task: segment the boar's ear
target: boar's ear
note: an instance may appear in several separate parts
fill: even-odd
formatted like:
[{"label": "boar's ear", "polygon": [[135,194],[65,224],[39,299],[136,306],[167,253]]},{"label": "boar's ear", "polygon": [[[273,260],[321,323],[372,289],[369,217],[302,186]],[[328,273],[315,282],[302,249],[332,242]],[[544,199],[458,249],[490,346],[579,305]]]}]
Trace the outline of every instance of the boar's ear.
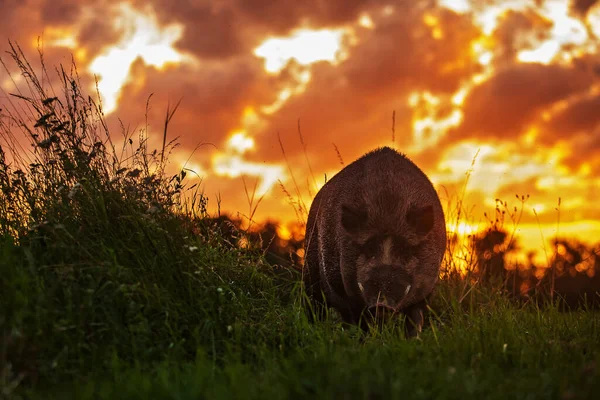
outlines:
[{"label": "boar's ear", "polygon": [[434,221],[433,205],[428,205],[423,207],[413,206],[410,208],[407,214],[406,219],[410,227],[419,235],[425,235],[429,233],[433,227]]},{"label": "boar's ear", "polygon": [[356,233],[364,226],[367,221],[368,215],[366,211],[354,208],[346,205],[342,205],[341,223],[343,228],[349,233],[352,234]]}]

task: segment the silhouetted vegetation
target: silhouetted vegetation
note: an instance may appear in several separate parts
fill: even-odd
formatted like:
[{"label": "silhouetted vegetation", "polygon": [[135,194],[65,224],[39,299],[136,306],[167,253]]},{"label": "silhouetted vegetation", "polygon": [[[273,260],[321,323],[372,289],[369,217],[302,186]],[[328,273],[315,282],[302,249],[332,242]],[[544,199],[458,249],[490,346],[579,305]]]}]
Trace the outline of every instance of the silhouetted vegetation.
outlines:
[{"label": "silhouetted vegetation", "polygon": [[506,254],[515,250],[515,241],[507,245],[509,234],[503,230],[495,228],[474,236],[473,240],[477,255],[477,268],[478,276],[482,283],[494,287],[501,287],[513,298],[520,300],[526,300],[533,297],[539,300],[557,300],[561,306],[569,308],[581,306],[589,306],[596,307],[600,306],[600,244],[591,246],[572,239],[553,239],[551,243],[553,251],[550,255],[550,266],[537,266],[533,261],[534,252],[528,253],[528,263],[524,265],[511,265],[506,262]]}]

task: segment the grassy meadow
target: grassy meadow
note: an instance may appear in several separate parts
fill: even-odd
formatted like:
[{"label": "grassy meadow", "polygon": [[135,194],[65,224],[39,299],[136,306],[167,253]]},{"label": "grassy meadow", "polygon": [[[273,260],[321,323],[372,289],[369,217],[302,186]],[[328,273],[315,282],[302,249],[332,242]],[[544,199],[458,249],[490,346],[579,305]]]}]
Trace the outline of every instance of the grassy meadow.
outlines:
[{"label": "grassy meadow", "polygon": [[[37,72],[15,44],[7,63],[17,64],[26,81],[27,92],[15,91],[0,112],[0,343],[0,399],[250,399],[319,398],[344,399],[592,399],[600,392],[600,319],[597,312],[583,308],[566,312],[546,300],[515,302],[498,287],[451,272],[455,256],[450,250],[443,266],[447,271],[432,299],[426,327],[418,339],[405,339],[401,320],[365,334],[353,327],[342,325],[333,310],[324,322],[309,323],[298,270],[269,265],[259,244],[239,246],[235,239],[246,237],[247,231],[233,229],[233,235],[206,213],[207,197],[188,179],[189,171],[168,175],[166,165],[175,145],[164,137],[161,149],[150,149],[146,131],[134,132],[108,133],[100,105],[82,92],[75,68],[58,68],[51,77],[61,80],[61,87],[49,87],[46,67]],[[26,142],[12,135],[20,131]],[[167,111],[167,121],[173,114],[174,108]]]}]

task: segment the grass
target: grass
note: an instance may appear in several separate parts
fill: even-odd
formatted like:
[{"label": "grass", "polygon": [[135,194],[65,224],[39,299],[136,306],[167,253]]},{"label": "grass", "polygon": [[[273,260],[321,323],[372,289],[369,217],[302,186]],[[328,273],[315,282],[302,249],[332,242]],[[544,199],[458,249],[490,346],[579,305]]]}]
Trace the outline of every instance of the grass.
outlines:
[{"label": "grass", "polygon": [[[155,365],[151,371],[116,364],[108,375],[98,379],[91,378],[77,386],[54,392],[79,398],[190,398],[302,398],[314,396],[325,398],[556,398],[566,397],[591,398],[599,382],[593,372],[593,345],[589,338],[598,328],[582,313],[567,317],[555,315],[550,317],[526,311],[516,312],[508,305],[488,315],[480,314],[453,318],[449,326],[437,326],[435,333],[429,331],[419,342],[399,339],[399,332],[393,329],[368,338],[360,345],[354,335],[335,329],[301,327],[308,337],[304,339],[296,338],[275,347],[269,345],[261,346],[257,359],[250,363],[240,359],[244,354],[233,348],[220,365],[204,354],[193,362],[182,364],[165,362]],[[286,333],[298,330],[298,322],[286,327]]]},{"label": "grass", "polygon": [[[515,304],[492,287],[450,274],[441,282],[432,301],[427,327],[418,339],[405,340],[401,321],[364,334],[355,328],[342,325],[334,312],[324,322],[308,323],[297,270],[275,271],[254,246],[241,248],[219,231],[206,214],[206,200],[196,185],[188,185],[186,170],[171,176],[165,172],[173,143],[167,143],[165,134],[161,151],[150,150],[147,132],[130,133],[124,130],[119,146],[108,133],[100,105],[80,92],[75,68],[56,70],[62,86],[60,94],[46,86],[15,44],[10,54],[29,85],[27,92],[16,92],[0,115],[0,137],[9,154],[0,153],[0,397],[7,398],[47,399],[52,398],[102,399],[293,398],[421,399],[488,398],[558,399],[591,398],[600,391],[600,321],[593,310],[562,312],[555,305]],[[14,135],[16,129],[32,143],[33,152],[23,151]],[[42,76],[49,77],[42,58]]]}]

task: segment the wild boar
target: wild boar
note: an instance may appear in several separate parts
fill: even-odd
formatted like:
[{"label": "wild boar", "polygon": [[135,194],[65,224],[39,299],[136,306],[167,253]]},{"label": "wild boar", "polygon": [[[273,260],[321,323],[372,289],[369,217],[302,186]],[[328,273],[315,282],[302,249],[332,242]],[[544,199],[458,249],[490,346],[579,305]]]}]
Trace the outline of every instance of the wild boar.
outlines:
[{"label": "wild boar", "polygon": [[328,306],[337,309],[345,322],[365,327],[382,316],[403,314],[409,318],[406,324],[408,336],[415,336],[422,330],[425,302],[434,289],[446,247],[446,229],[444,213],[435,189],[425,174],[404,155],[388,147],[383,147],[369,152],[344,168],[327,182],[316,195],[310,208],[305,234],[305,260],[303,268],[303,278],[306,290],[318,312]]}]

